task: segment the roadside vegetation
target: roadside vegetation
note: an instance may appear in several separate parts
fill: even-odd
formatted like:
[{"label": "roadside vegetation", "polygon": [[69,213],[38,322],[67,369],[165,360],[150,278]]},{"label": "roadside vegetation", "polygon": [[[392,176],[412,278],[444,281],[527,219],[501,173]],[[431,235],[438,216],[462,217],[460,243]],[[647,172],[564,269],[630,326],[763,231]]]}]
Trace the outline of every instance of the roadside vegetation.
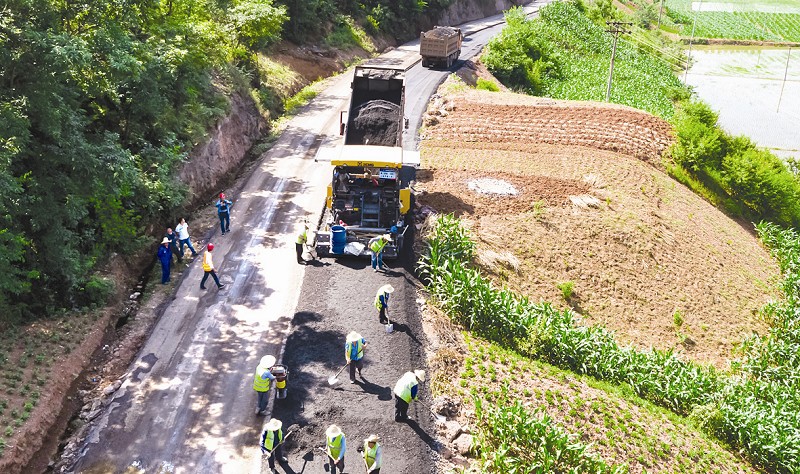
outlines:
[{"label": "roadside vegetation", "polygon": [[800,361],[797,357],[800,338],[797,311],[800,275],[797,271],[800,254],[800,239],[793,230],[784,230],[772,224],[760,224],[759,233],[778,259],[785,276],[782,287],[785,299],[763,308],[763,314],[772,325],[769,334],[751,336],[741,344],[741,357],[726,372],[686,361],[667,351],[641,351],[617,345],[612,333],[601,327],[577,325],[573,311],[557,311],[549,303],[535,303],[504,288],[499,289],[470,265],[474,257],[475,244],[461,223],[450,215],[438,218],[427,238],[427,249],[419,264],[419,270],[433,299],[453,320],[477,336],[531,358],[606,382],[627,386],[637,395],[694,421],[708,433],[746,454],[756,466],[775,472],[790,473],[800,469]]}]

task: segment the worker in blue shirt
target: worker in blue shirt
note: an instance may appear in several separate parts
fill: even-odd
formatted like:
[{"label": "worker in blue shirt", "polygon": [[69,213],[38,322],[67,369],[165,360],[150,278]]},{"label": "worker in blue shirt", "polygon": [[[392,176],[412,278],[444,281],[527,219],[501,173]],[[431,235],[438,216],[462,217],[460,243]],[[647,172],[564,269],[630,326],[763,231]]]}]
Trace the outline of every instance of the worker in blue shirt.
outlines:
[{"label": "worker in blue shirt", "polygon": [[220,222],[221,231],[223,235],[226,233],[230,232],[230,209],[232,205],[232,201],[226,199],[225,193],[220,193],[219,199],[215,204],[218,210],[218,215]]},{"label": "worker in blue shirt", "polygon": [[375,296],[374,305],[379,312],[379,323],[388,325],[389,321],[387,313],[388,309],[388,302],[390,294],[394,292],[394,288],[390,284],[386,284],[378,289]]}]

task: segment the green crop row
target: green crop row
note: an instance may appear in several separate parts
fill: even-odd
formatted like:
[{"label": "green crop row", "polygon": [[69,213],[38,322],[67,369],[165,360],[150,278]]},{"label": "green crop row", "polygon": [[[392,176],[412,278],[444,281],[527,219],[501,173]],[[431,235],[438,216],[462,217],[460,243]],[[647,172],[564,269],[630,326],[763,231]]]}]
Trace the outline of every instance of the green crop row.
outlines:
[{"label": "green crop row", "polygon": [[[605,97],[613,39],[602,27],[594,23],[574,4],[567,2],[554,2],[541,9],[538,19],[527,20],[520,9],[511,9],[506,14],[507,26],[489,45],[482,60],[493,74],[508,87],[529,93],[558,99],[603,101]],[[684,88],[666,62],[639,49],[621,38],[617,45],[613,84],[610,93],[610,101],[634,107],[667,118],[674,113],[672,98]]]},{"label": "green crop row", "polygon": [[498,399],[485,405],[479,396],[474,398],[479,428],[476,440],[483,469],[491,472],[514,473],[573,473],[620,474],[628,472],[627,466],[610,466],[600,459],[587,451],[588,446],[573,439],[566,433],[555,425],[552,419],[546,414],[531,413],[517,400],[513,400],[501,391]]},{"label": "green crop row", "polygon": [[504,288],[498,289],[477,270],[469,266],[474,256],[474,244],[460,222],[451,215],[438,218],[427,240],[426,251],[419,263],[419,270],[432,297],[453,319],[478,335],[531,357],[544,360],[554,365],[610,382],[630,385],[638,395],[682,415],[691,415],[709,432],[742,450],[758,465],[777,472],[790,473],[800,470],[800,326],[800,305],[796,305],[800,284],[800,236],[767,224],[759,225],[759,231],[773,248],[777,258],[786,260],[787,276],[784,286],[787,296],[786,302],[773,304],[764,309],[773,324],[769,336],[749,338],[743,345],[744,357],[725,373],[681,359],[668,351],[640,351],[618,345],[610,331],[598,326],[577,326],[572,311],[558,311],[547,303],[535,303]]},{"label": "green crop row", "polygon": [[800,16],[797,12],[800,7],[800,2],[773,2],[769,4],[763,0],[754,5],[748,5],[744,2],[723,2],[729,11],[706,11],[696,12],[692,11],[692,1],[684,0],[667,0],[665,3],[670,16],[676,22],[682,24],[682,36],[689,37],[694,26],[694,37],[705,38],[720,38],[745,40],[800,41]]}]

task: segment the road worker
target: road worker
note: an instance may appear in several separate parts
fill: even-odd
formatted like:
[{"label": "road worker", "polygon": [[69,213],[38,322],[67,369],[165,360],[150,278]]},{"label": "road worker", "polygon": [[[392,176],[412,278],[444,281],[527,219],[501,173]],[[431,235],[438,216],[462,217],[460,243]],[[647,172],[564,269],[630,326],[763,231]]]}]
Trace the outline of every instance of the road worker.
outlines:
[{"label": "road worker", "polygon": [[[306,223],[303,230],[299,233],[296,239],[296,255],[298,264],[305,264],[306,262],[303,257],[305,247],[308,243],[308,237],[309,225]],[[314,260],[313,254],[311,259]]]},{"label": "road worker", "polygon": [[283,449],[282,445],[284,439],[282,429],[282,423],[279,419],[272,418],[265,426],[261,438],[261,449],[263,454],[268,456],[268,464],[272,474],[276,474],[275,465],[275,458],[277,457],[280,463],[287,463],[288,459],[283,454]]},{"label": "road worker", "polygon": [[206,250],[203,257],[203,265],[204,275],[201,281],[200,287],[202,290],[206,290],[205,284],[209,276],[212,276],[219,289],[223,289],[225,285],[220,283],[219,279],[216,273],[213,261],[212,253],[214,249],[214,243],[208,243]]},{"label": "road worker", "polygon": [[355,375],[357,369],[359,376],[363,377],[361,373],[363,368],[363,360],[366,343],[366,341],[359,333],[352,331],[346,336],[345,353],[346,360],[349,365],[350,381],[351,385],[355,383],[356,379]]},{"label": "road worker", "polygon": [[393,286],[389,284],[382,285],[376,293],[374,304],[379,313],[379,320],[381,324],[388,324],[389,320],[387,315],[388,307],[388,302],[390,294],[394,292]]},{"label": "road worker", "polygon": [[340,427],[332,423],[326,430],[326,448],[325,450],[328,457],[328,462],[331,474],[337,474],[337,469],[344,473],[344,458],[346,450],[346,438]]},{"label": "road worker", "polygon": [[268,393],[271,387],[271,383],[276,379],[270,370],[276,364],[276,358],[270,354],[262,357],[255,371],[254,376],[253,388],[258,393],[258,403],[255,412],[258,415],[265,415],[269,398]]},{"label": "road worker", "polygon": [[408,418],[407,411],[412,400],[417,400],[419,396],[419,383],[425,382],[425,370],[415,370],[412,372],[407,372],[399,379],[394,388],[395,402],[395,421],[406,421]]},{"label": "road worker", "polygon": [[384,234],[373,238],[368,243],[368,247],[371,252],[371,265],[374,271],[383,270],[384,268],[382,257],[383,251],[387,243],[392,241],[390,234]]},{"label": "road worker", "polygon": [[367,474],[379,474],[382,463],[382,448],[378,442],[379,440],[379,436],[373,434],[364,440],[364,444],[362,450],[365,466]]}]

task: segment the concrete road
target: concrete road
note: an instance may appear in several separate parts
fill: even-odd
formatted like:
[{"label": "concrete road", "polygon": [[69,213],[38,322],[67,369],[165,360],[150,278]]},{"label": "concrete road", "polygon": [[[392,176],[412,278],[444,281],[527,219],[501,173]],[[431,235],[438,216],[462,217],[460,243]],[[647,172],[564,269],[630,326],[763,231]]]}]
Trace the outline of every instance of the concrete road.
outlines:
[{"label": "concrete road", "polygon": [[[314,275],[303,287],[306,302],[298,313],[298,302],[306,268],[294,262],[294,239],[305,218],[316,219],[324,202],[325,188],[330,179],[330,166],[312,160],[322,137],[334,137],[338,131],[339,112],[348,106],[350,74],[336,77],[330,87],[289,123],[277,143],[266,153],[238,196],[234,195],[230,234],[213,238],[215,263],[225,288],[219,291],[210,280],[205,291],[198,287],[203,274],[200,262],[194,262],[105,412],[96,418],[78,457],[64,472],[257,473],[264,469],[257,444],[264,418],[254,416],[256,398],[252,388],[252,373],[263,354],[282,354],[289,331],[322,330],[322,326],[307,326],[303,324],[323,324],[331,307],[314,299],[338,289],[334,303],[347,304],[349,298],[373,292],[374,281],[363,274],[364,262],[347,266],[334,261],[310,270]],[[418,123],[430,95],[450,72],[413,68],[409,75],[406,115],[411,121],[405,148],[415,148]],[[404,323],[410,331],[392,340],[401,343],[394,366],[418,364],[421,359],[421,331],[416,320],[412,287],[399,291],[397,313],[411,315]],[[481,30],[466,40],[461,59],[468,59],[498,30],[502,16],[465,26],[465,30]],[[401,373],[388,372],[375,379],[376,402],[387,403],[387,389]],[[411,277],[405,269],[399,269],[388,276],[396,287]],[[415,443],[433,444],[425,433],[430,426],[420,415],[422,427]],[[302,422],[301,407],[284,406],[288,418]],[[326,373],[313,375],[311,384],[325,383]],[[299,363],[303,356],[292,346],[292,360]],[[332,342],[347,328],[338,323]],[[314,386],[294,388],[300,393],[314,392]],[[364,432],[378,412],[364,418]],[[336,359],[319,363],[326,368],[339,363]],[[413,43],[404,48],[411,54],[418,53]],[[382,406],[380,418],[389,412]],[[308,353],[320,355],[318,347]],[[376,328],[363,328],[371,335]]]}]

